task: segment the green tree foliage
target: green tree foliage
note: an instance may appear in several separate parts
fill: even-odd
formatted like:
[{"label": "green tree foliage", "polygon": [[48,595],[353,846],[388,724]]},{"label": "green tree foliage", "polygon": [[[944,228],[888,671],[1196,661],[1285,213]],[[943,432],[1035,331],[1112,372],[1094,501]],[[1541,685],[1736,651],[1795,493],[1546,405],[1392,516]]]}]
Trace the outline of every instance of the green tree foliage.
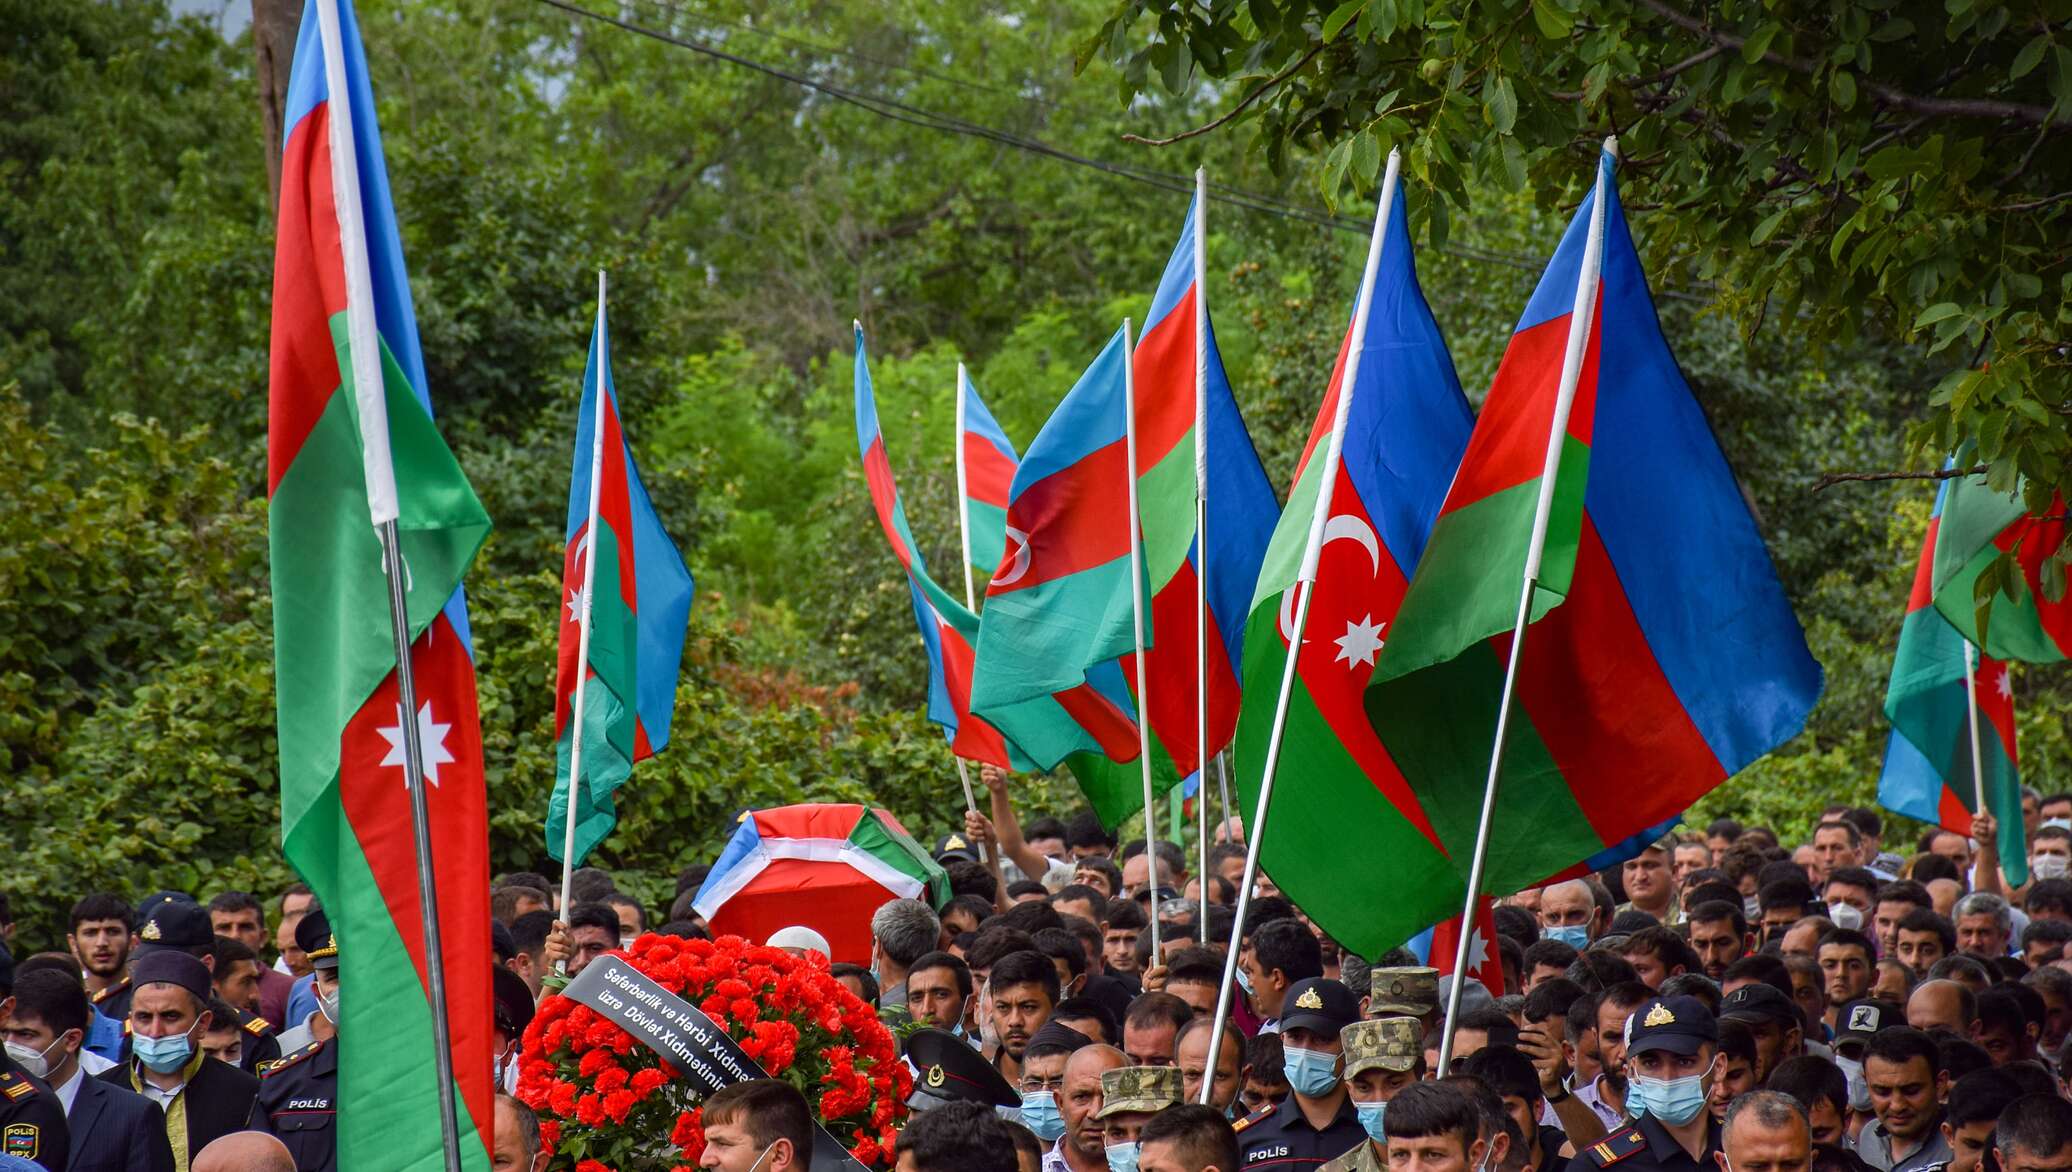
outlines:
[{"label": "green tree foliage", "polygon": [[[2063,4],[1992,0],[1864,0],[1821,5],[1699,4],[1684,0],[1300,0],[1122,1],[1080,54],[1117,60],[1123,94],[1194,91],[1206,77],[1221,91],[1257,99],[1243,111],[1275,166],[1304,166],[1310,151],[1323,154],[1316,180],[1328,198],[1371,189],[1390,148],[1400,146],[1428,240],[1448,240],[1451,222],[1501,191],[1532,190],[1543,209],[1573,200],[1603,134],[1619,135],[1626,207],[1645,214],[1644,248],[1662,280],[1704,284],[1754,339],[1774,339],[1799,357],[1867,335],[1902,341],[1933,363],[1906,457],[1931,467],[1960,446],[1991,466],[1993,482],[2010,491],[2020,479],[2035,512],[2072,486],[2072,357],[2061,343],[2072,316],[2072,269],[2064,241],[2072,200],[2072,15]],[[2048,580],[2061,585],[2071,547],[2059,550]]]},{"label": "green tree foliage", "polygon": [[[710,859],[741,808],[802,800],[876,800],[922,837],[949,830],[962,804],[941,735],[922,718],[925,679],[906,594],[870,510],[857,462],[850,402],[849,321],[860,316],[870,336],[884,437],[924,554],[953,589],[958,577],[950,460],[954,370],[960,359],[1023,447],[1123,314],[1142,315],[1184,211],[1187,194],[892,118],[629,31],[539,5],[466,0],[360,0],[395,196],[440,424],[498,525],[469,579],[490,782],[494,868],[538,868],[553,755],[553,645],[571,437],[597,268],[610,269],[617,386],[650,492],[700,580],[671,745],[620,791],[621,825],[597,855],[659,914],[679,866]],[[250,45],[147,0],[51,5],[0,3],[0,386],[0,658],[0,746],[16,840],[0,871],[31,948],[51,943],[69,900],[90,889],[271,887],[288,879],[279,855],[263,470],[272,228]],[[1815,357],[1798,342],[1826,310],[1775,304],[1753,336],[1732,328],[1733,275],[1695,268],[1678,225],[1634,194],[1636,222],[1660,257],[1664,323],[1756,508],[1831,683],[1808,733],[1707,802],[1795,829],[1828,800],[1869,801],[1885,731],[1878,704],[1928,498],[1920,484],[1805,490],[1813,470],[1897,464],[1934,361],[1872,329],[1838,335]],[[1109,77],[1074,78],[1072,48],[1100,30],[1107,0],[969,5],[912,0],[682,6],[639,0],[608,7],[630,24],[1104,159],[1128,161]],[[1348,317],[1362,236],[1218,202],[1211,216],[1209,289],[1231,378],[1273,481],[1288,483]],[[1466,385],[1478,399],[1563,217],[1551,180],[1577,167],[1547,155],[1528,194],[1455,170],[1486,197],[1453,205],[1419,265]],[[1206,162],[1214,181],[1290,199],[1334,166],[1325,128],[1289,125],[1269,159],[1224,134],[1192,139],[1172,171]],[[2071,768],[2063,681],[2039,670],[2019,677],[2025,758],[2045,785]],[[1173,134],[1211,115],[1215,91],[1144,97],[1126,119],[1141,134]],[[1076,802],[1069,779],[1020,780],[1022,808],[1063,812]],[[1433,155],[1411,195],[1429,221],[1446,181]],[[1699,165],[1663,142],[1656,170]],[[1925,229],[1906,248],[1944,247]]]}]

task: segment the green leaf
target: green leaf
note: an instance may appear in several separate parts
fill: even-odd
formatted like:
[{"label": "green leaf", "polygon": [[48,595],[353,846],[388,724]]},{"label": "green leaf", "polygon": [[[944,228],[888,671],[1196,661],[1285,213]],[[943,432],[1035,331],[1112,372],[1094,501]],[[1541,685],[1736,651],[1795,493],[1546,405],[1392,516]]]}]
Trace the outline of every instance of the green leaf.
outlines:
[{"label": "green leaf", "polygon": [[1750,245],[1760,245],[1770,238],[1791,209],[1787,207],[1777,210],[1759,222],[1750,237]]},{"label": "green leaf", "polygon": [[1831,97],[1839,108],[1845,111],[1852,109],[1856,101],[1856,84],[1852,75],[1846,70],[1837,69],[1829,76],[1829,91]]},{"label": "green leaf", "polygon": [[1368,0],[1344,0],[1325,20],[1321,28],[1321,41],[1328,42],[1335,40],[1344,27],[1360,14],[1367,5]]},{"label": "green leaf", "polygon": [[1918,330],[1926,326],[1954,316],[1962,312],[1962,308],[1954,302],[1941,302],[1922,310],[1913,323],[1913,328]]},{"label": "green leaf", "polygon": [[1517,99],[1511,83],[1507,76],[1497,75],[1483,90],[1486,115],[1492,127],[1501,135],[1511,134],[1516,122],[1518,107]]},{"label": "green leaf", "polygon": [[1535,22],[1544,37],[1555,40],[1563,40],[1568,38],[1573,28],[1574,18],[1553,0],[1532,0],[1532,10]]},{"label": "green leaf", "polygon": [[1760,26],[1744,42],[1741,51],[1742,60],[1751,65],[1761,61],[1769,46],[1781,29],[1781,25],[1771,21]]},{"label": "green leaf", "polygon": [[1363,129],[1354,137],[1351,155],[1353,169],[1364,183],[1372,183],[1379,174],[1381,155],[1379,143],[1371,129]]},{"label": "green leaf", "polygon": [[2037,274],[2014,271],[2009,271],[2003,275],[2010,295],[2017,298],[2026,299],[2038,297],[2042,291],[2042,280]]},{"label": "green leaf", "polygon": [[2051,37],[2047,32],[2036,36],[2026,43],[2017,54],[2009,68],[2009,80],[2019,80],[2033,70],[2042,60],[2045,53],[2051,46]]}]

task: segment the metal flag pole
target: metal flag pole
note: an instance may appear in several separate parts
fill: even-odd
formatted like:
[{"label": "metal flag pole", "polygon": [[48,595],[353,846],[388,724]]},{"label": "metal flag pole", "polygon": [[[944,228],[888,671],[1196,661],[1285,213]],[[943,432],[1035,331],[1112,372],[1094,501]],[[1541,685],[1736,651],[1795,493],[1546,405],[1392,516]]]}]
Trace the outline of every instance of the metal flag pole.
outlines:
[{"label": "metal flag pole", "polygon": [[[1519,604],[1499,704],[1493,742],[1467,885],[1465,903],[1448,994],[1436,1077],[1445,1078],[1453,1053],[1453,1028],[1464,988],[1475,904],[1483,878],[1519,664],[1522,656],[1549,523],[1562,448],[1591,328],[1601,266],[1607,192],[1605,167],[1599,162],[1591,218],[1579,272],[1554,409],[1548,435],[1533,524],[1526,553]],[[1616,156],[1616,137],[1606,137],[1603,150]]]},{"label": "metal flag pole", "polygon": [[1980,653],[1978,647],[1967,640],[1964,644],[1964,659],[1970,755],[1973,773],[1975,812],[1988,812],[1983,771],[1979,710],[1976,687],[1976,667]]},{"label": "metal flag pole", "polygon": [[447,1172],[459,1172],[462,1168],[446,986],[412,658],[406,567],[398,533],[399,501],[389,440],[386,394],[361,193],[349,77],[347,73],[338,0],[316,0],[325,75],[332,94],[328,145],[347,294],[347,324],[352,386],[359,417],[364,480],[371,520],[381,543],[395,652],[403,762],[412,811],[428,992],[433,1023],[433,1042],[444,1160]]},{"label": "metal flag pole", "polygon": [[1207,344],[1208,316],[1205,279],[1206,169],[1197,167],[1192,250],[1195,297],[1194,446],[1196,485],[1196,753],[1199,898],[1196,915],[1201,945],[1208,946],[1208,807],[1206,786],[1208,763],[1208,599],[1207,442]]},{"label": "metal flag pole", "polygon": [[[964,363],[958,362],[953,450],[957,496],[956,509],[967,609],[975,614],[977,610],[968,517],[968,477],[965,448],[966,422],[966,402],[969,391],[968,375]],[[968,810],[978,810],[971,780],[968,762],[956,753],[953,745],[951,748]],[[988,842],[983,846],[988,865],[999,877],[1000,867],[998,842]],[[1042,876],[1024,876],[1041,881]]]},{"label": "metal flag pole", "polygon": [[[1330,434],[1297,580],[1288,588],[1299,592],[1271,728],[1253,819],[1246,825],[1246,854],[1207,1053],[1218,1057],[1232,1006],[1239,947],[1259,863],[1301,649],[1309,618],[1322,542],[1343,452],[1344,432],[1362,355],[1373,290],[1400,172],[1400,153],[1391,150],[1358,293],[1345,365],[1341,371]],[[1204,1079],[1199,1101],[1208,1104],[1212,1080]]]},{"label": "metal flag pole", "polygon": [[1218,778],[1221,801],[1220,807],[1221,815],[1217,825],[1221,827],[1227,827],[1232,813],[1232,806],[1229,787],[1228,762],[1228,751],[1219,752],[1217,758]]},{"label": "metal flag pole", "polygon": [[[1155,892],[1158,886],[1158,868],[1147,687],[1143,576],[1143,555],[1137,481],[1137,431],[1134,371],[1134,346],[1131,321],[1126,317],[1123,323],[1127,501],[1130,545],[1130,581],[1135,641],[1136,708],[1144,805],[1147,890]],[[1154,898],[1149,916],[1152,964],[1162,963],[1158,911]]]},{"label": "metal flag pole", "polygon": [[[563,862],[559,909],[564,923],[569,913],[574,865],[579,787],[583,785],[582,763],[586,685],[590,673],[588,657],[592,624],[597,546],[596,533],[599,522],[604,426],[604,396],[609,367],[608,337],[606,333],[606,274],[601,268],[598,274],[596,398],[592,415],[593,439],[583,557],[583,572],[576,599],[578,630],[577,674],[570,717],[570,766],[564,812]],[[558,967],[565,972],[565,959]]]},{"label": "metal flag pole", "polygon": [[[971,546],[968,525],[968,482],[964,444],[966,421],[966,399],[968,380],[965,364],[958,362],[953,448],[957,498],[958,527],[967,609],[977,613]],[[968,810],[977,810],[967,762],[953,751]]]}]

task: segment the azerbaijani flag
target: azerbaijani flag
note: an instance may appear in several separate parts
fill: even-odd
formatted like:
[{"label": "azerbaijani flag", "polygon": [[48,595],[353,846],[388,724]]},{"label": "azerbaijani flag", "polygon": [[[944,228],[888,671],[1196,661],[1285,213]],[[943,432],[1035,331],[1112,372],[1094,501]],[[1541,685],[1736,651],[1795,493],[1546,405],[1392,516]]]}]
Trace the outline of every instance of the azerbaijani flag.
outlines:
[{"label": "azerbaijani flag", "polygon": [[[856,430],[866,483],[879,524],[906,576],[911,605],[929,663],[929,718],[943,729],[956,756],[1018,770],[1046,768],[986,719],[971,714],[972,683],[980,620],[933,579],[911,530],[895,481],[878,417],[861,324],[856,325],[853,392]],[[1098,720],[1089,728],[1078,723],[1075,710],[1100,714],[1110,706],[1084,686],[1073,686],[1062,697],[1046,694],[1029,697],[1012,706],[1009,724],[1035,730],[1044,745],[1062,744],[1066,753],[1101,747],[1100,735],[1108,736],[1116,750],[1136,748],[1136,728],[1125,720]]]},{"label": "azerbaijani flag", "polygon": [[[1895,812],[1969,836],[1979,788],[1974,779],[1969,694],[1964,659],[1974,651],[1962,632],[1938,612],[1932,586],[1945,532],[1942,528],[1957,481],[1945,480],[1939,487],[1907,605],[1884,706],[1892,725],[1878,786],[1878,803]],[[1999,823],[1998,844],[2003,872],[2017,885],[2026,882],[2027,865],[2011,684],[2006,663],[1982,657],[1975,668],[1980,752],[1986,799]],[[1971,618],[1968,586],[1963,592],[1964,618]],[[1997,608],[1992,630],[1999,632],[2001,611]]]},{"label": "azerbaijani flag", "polygon": [[[1661,332],[1640,262],[1619,205],[1612,152],[1600,155],[1595,188],[1579,208],[1515,331],[1369,685],[1366,710],[1450,853],[1465,872],[1475,840],[1496,717],[1543,475],[1557,476],[1503,765],[1483,890],[1498,895],[1529,885],[1669,817],[1801,729],[1823,683],[1730,469]],[[1556,462],[1547,450],[1567,357],[1575,394]]]},{"label": "azerbaijani flag", "polygon": [[[1179,776],[1197,771],[1198,593],[1206,537],[1207,631],[1205,752],[1211,757],[1231,741],[1240,705],[1239,669],[1247,604],[1278,515],[1277,502],[1237,408],[1218,350],[1199,271],[1201,202],[1197,193],[1160,281],[1135,350],[1138,495],[1146,578],[1153,592],[1147,631],[1145,707],[1154,733]],[[1198,482],[1206,488],[1207,533],[1196,534]],[[1124,677],[1134,683],[1134,664],[1125,660]]]},{"label": "azerbaijani flag", "polygon": [[[338,1165],[431,1170],[445,1167],[427,969],[443,967],[463,1166],[487,1172],[493,1098],[486,795],[474,673],[461,580],[490,527],[487,516],[435,426],[364,56],[350,0],[313,0],[305,6],[287,95],[271,330],[268,487],[283,850],[323,902],[340,940],[345,997],[337,1096]],[[427,956],[403,743],[406,718],[420,731],[443,953]],[[416,713],[400,711],[388,581],[377,526],[393,519],[403,555]]]},{"label": "azerbaijani flag", "polygon": [[1010,440],[983,401],[960,362],[958,369],[958,429],[959,489],[969,564],[991,572],[1004,555],[1006,518],[1010,489],[1019,459]]},{"label": "azerbaijani flag", "polygon": [[[1494,901],[1486,894],[1476,900],[1469,945],[1468,976],[1484,985],[1492,997],[1502,997],[1506,991],[1493,915]],[[1453,973],[1459,945],[1462,916],[1458,913],[1413,938],[1408,947],[1423,963],[1436,969],[1442,978]]]},{"label": "azerbaijani flag", "polygon": [[[1983,474],[1946,481],[1946,495],[1939,495],[1940,526],[1934,545],[1933,597],[1935,607],[1974,644],[1996,659],[2054,663],[2072,656],[2072,566],[2055,566],[2056,582],[2046,584],[2047,559],[2062,546],[2072,528],[2068,523],[2069,506],[2062,494],[2054,498],[2046,516],[2030,515],[2019,492],[1999,493],[1989,487]],[[1974,584],[1989,563],[2011,550],[2020,568],[2024,588],[2018,598],[1997,592],[1983,634],[1974,600]]]},{"label": "azerbaijani flag", "polygon": [[[1245,810],[1257,802],[1273,718],[1300,595],[1299,575],[1321,497],[1330,486],[1306,634],[1291,693],[1272,811],[1261,845],[1261,866],[1326,932],[1359,955],[1376,956],[1463,905],[1464,887],[1423,809],[1368,721],[1363,695],[1474,421],[1435,319],[1421,293],[1399,185],[1385,191],[1353,316],[1253,594],[1243,660],[1245,697],[1233,755]],[[1383,901],[1346,876],[1371,871],[1375,858],[1388,860],[1391,896]],[[1338,467],[1328,463],[1334,426],[1342,429]]]},{"label": "azerbaijani flag", "polygon": [[[568,499],[556,682],[557,776],[545,823],[548,855],[562,858],[569,802],[574,699],[579,670],[589,673],[584,689],[582,777],[576,800],[575,861],[580,864],[617,823],[613,794],[636,764],[666,747],[695,583],[651,503],[623,431],[612,373],[602,288],[585,370]],[[591,622],[587,664],[581,664],[581,617],[586,604]],[[590,526],[593,459],[597,463],[595,531]]]},{"label": "azerbaijani flag", "polygon": [[[1135,648],[1130,516],[1122,501],[1127,491],[1125,333],[1120,329],[1061,402],[1028,449],[1012,481],[1006,523],[1008,547],[990,582],[980,620],[970,707],[1028,753],[1036,769],[1047,769],[1094,744],[1109,760],[1133,760],[1140,750],[1136,718],[1118,659]],[[1070,721],[1056,719],[1060,707]]]}]

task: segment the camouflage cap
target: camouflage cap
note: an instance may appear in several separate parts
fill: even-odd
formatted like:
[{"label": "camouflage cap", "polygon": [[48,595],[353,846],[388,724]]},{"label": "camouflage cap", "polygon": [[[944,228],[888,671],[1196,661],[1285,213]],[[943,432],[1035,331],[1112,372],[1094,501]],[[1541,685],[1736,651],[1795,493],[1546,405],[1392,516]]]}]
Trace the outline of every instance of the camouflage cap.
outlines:
[{"label": "camouflage cap", "polygon": [[1345,1077],[1349,1079],[1366,1070],[1379,1069],[1395,1072],[1413,1071],[1422,1056],[1423,1025],[1414,1017],[1392,1016],[1366,1020],[1347,1026],[1340,1035],[1343,1048]]},{"label": "camouflage cap", "polygon": [[1438,988],[1438,970],[1430,967],[1384,967],[1370,970],[1368,1014],[1370,1018],[1400,1015],[1422,1017],[1435,1011],[1439,1007]]},{"label": "camouflage cap", "polygon": [[1096,1117],[1104,1119],[1122,1113],[1154,1113],[1183,1102],[1182,1072],[1176,1067],[1130,1066],[1103,1071],[1100,1078],[1104,1103]]}]

